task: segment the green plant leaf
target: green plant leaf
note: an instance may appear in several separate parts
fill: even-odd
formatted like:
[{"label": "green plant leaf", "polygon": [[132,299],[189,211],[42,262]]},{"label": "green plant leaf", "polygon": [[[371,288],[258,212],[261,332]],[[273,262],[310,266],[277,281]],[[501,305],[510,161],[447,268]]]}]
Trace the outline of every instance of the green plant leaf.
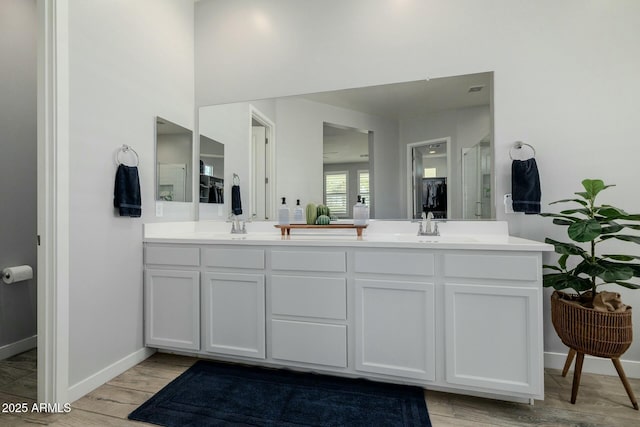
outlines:
[{"label": "green plant leaf", "polygon": [[591,199],[590,198],[588,193],[584,192],[575,192],[574,194],[578,195],[582,197],[587,200]]},{"label": "green plant leaf", "polygon": [[609,234],[616,233],[620,231],[624,228],[624,226],[612,221],[606,220],[599,220],[600,224],[601,224],[602,228],[601,234]]},{"label": "green plant leaf", "polygon": [[615,283],[623,287],[631,289],[640,289],[640,285],[628,282],[616,281]]},{"label": "green plant leaf", "polygon": [[543,265],[543,268],[549,269],[562,272],[563,271],[560,267],[552,265]]},{"label": "green plant leaf", "polygon": [[602,257],[612,259],[618,261],[631,261],[635,259],[636,259],[640,260],[640,256],[626,255],[625,255],[604,254],[603,253]]},{"label": "green plant leaf", "polygon": [[568,220],[563,218],[554,218],[553,220],[553,224],[558,225],[567,226],[572,225],[575,221]]},{"label": "green plant leaf", "polygon": [[623,218],[630,215],[623,210],[609,205],[604,205],[595,209],[596,214],[603,216],[609,219],[618,219]]},{"label": "green plant leaf", "polygon": [[636,230],[640,230],[640,225],[638,224],[620,224],[621,227],[624,227]]},{"label": "green plant leaf", "polygon": [[592,288],[591,282],[590,280],[574,276],[568,273],[554,273],[550,274],[543,275],[543,287],[552,287],[557,290],[561,290],[570,288],[575,290],[577,292],[583,292]]},{"label": "green plant leaf", "polygon": [[640,236],[628,235],[604,235],[600,237],[603,240],[614,238],[619,240],[631,242],[635,243],[640,244]]},{"label": "green plant leaf", "polygon": [[547,217],[560,218],[569,220],[573,222],[582,220],[582,218],[578,218],[566,215],[559,214],[553,213],[541,213],[540,216]]},{"label": "green plant leaf", "polygon": [[585,257],[586,251],[578,246],[574,244],[570,243],[559,242],[549,238],[545,238],[545,243],[549,244],[554,245],[554,249],[556,253],[563,255],[565,254],[570,255],[579,255]]},{"label": "green plant leaf", "polygon": [[589,204],[585,201],[580,199],[562,199],[564,200],[560,200],[549,203],[550,205],[553,204],[569,202],[576,202],[586,207]]},{"label": "green plant leaf", "polygon": [[604,272],[605,268],[596,263],[592,263],[590,259],[586,259],[579,263],[574,270],[574,275],[585,274],[590,277],[594,276],[598,276]]},{"label": "green plant leaf", "polygon": [[601,267],[605,270],[596,275],[606,283],[612,283],[618,281],[631,279],[634,275],[634,271],[629,265],[622,263],[612,262],[600,259],[597,263]]},{"label": "green plant leaf", "polygon": [[602,228],[600,224],[597,220],[593,219],[584,220],[578,221],[568,227],[568,234],[571,239],[578,242],[587,242],[595,239],[601,234]]},{"label": "green plant leaf", "polygon": [[580,213],[590,217],[591,215],[591,211],[588,209],[580,208],[582,209],[574,209],[564,210],[559,213],[566,215],[570,215],[576,213]]},{"label": "green plant leaf", "polygon": [[558,260],[558,265],[564,270],[566,270],[566,263],[569,256],[568,254],[563,254]]},{"label": "green plant leaf", "polygon": [[588,199],[594,199],[600,191],[613,186],[614,185],[605,185],[603,181],[599,179],[586,179],[582,181],[583,188],[585,188]]}]

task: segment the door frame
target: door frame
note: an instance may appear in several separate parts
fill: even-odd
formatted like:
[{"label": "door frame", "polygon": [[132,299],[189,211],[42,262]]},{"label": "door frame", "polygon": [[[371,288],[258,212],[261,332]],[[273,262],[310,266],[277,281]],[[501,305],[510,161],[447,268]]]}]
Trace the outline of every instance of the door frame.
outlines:
[{"label": "door frame", "polygon": [[70,169],[69,148],[69,82],[68,27],[69,21],[68,0],[37,0],[38,40],[37,91],[38,95],[37,120],[37,180],[38,184],[37,231],[38,235],[37,258],[37,343],[38,349],[37,402],[68,403],[69,351],[69,178]]},{"label": "door frame", "polygon": [[[451,169],[452,162],[451,155],[452,157],[451,137],[442,137],[423,141],[406,144],[406,161],[405,165],[406,169],[406,206],[407,210],[406,215],[408,219],[413,219],[414,189],[413,166],[413,148],[439,143],[446,143],[447,165],[447,186],[451,187],[452,176]],[[451,219],[451,191],[449,187],[447,190],[447,219]]]},{"label": "door frame", "polygon": [[[252,127],[253,120],[257,121],[261,125],[265,127],[265,133],[268,143],[265,149],[265,154],[268,158],[266,164],[270,170],[268,174],[271,192],[269,199],[269,206],[268,213],[265,208],[265,213],[272,221],[276,216],[276,191],[277,187],[276,182],[276,132],[275,123],[269,119],[266,115],[250,103],[249,108],[250,113],[249,118],[249,162],[250,166],[249,177],[249,183],[254,183],[255,159],[253,154]],[[253,205],[255,188],[250,184],[249,199],[249,220],[254,209]]]}]

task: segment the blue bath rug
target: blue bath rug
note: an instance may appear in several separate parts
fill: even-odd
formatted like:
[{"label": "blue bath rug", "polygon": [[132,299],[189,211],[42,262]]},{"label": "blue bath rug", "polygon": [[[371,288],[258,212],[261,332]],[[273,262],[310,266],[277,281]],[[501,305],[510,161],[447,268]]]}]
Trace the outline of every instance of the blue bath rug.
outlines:
[{"label": "blue bath rug", "polygon": [[388,384],[359,379],[355,380],[328,376],[204,361],[198,361],[189,369],[161,390],[129,415],[129,419],[170,427],[201,426],[255,426],[288,427],[315,426],[319,427],[338,426],[397,426],[430,427],[431,425],[422,389],[418,387]]}]

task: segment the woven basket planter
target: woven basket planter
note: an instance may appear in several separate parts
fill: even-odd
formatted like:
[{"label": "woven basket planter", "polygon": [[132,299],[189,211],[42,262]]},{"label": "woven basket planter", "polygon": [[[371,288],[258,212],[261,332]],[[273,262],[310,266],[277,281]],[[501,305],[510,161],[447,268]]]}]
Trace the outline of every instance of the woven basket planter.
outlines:
[{"label": "woven basket planter", "polygon": [[552,322],[557,333],[564,344],[580,353],[607,358],[618,358],[630,347],[632,340],[632,311],[630,306],[625,312],[618,313],[597,311],[593,309],[583,307],[569,301],[579,301],[578,296],[563,293],[555,290],[551,297],[551,308]]}]

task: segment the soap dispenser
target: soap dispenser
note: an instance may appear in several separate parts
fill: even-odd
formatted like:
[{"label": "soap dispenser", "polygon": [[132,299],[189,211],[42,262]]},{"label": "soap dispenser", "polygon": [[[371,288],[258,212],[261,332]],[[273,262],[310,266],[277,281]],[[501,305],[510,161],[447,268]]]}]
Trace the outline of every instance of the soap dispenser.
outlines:
[{"label": "soap dispenser", "polygon": [[364,211],[363,217],[364,215],[364,223],[366,226],[369,222],[369,215],[370,217],[369,207],[366,203],[366,201],[364,197],[362,199],[363,213]]},{"label": "soap dispenser", "polygon": [[358,195],[356,204],[353,207],[353,211],[354,225],[361,226],[366,224],[366,217],[365,206],[363,203],[360,195]]},{"label": "soap dispenser", "polygon": [[282,203],[279,208],[278,211],[278,224],[281,225],[289,225],[290,223],[290,214],[288,206],[286,204],[286,198],[282,196]]},{"label": "soap dispenser", "polygon": [[292,223],[295,224],[306,224],[305,210],[303,208],[300,204],[300,199],[297,199],[297,202],[293,212],[293,219]]}]

